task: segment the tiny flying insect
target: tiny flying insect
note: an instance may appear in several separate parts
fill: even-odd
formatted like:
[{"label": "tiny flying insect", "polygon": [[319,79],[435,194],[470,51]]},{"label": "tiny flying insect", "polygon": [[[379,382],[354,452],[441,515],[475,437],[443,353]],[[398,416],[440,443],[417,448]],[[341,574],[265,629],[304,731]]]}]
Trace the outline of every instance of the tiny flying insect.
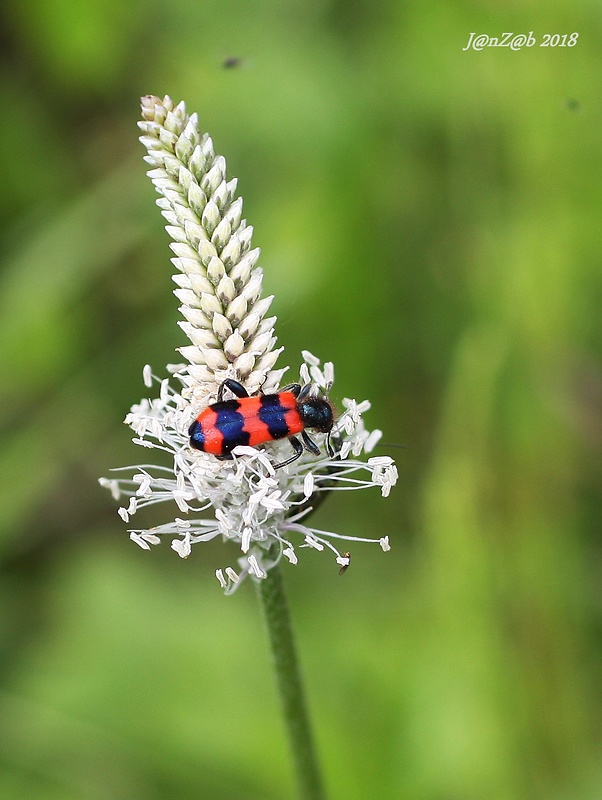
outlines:
[{"label": "tiny flying insect", "polygon": [[347,552],[343,554],[343,559],[347,559],[347,563],[342,565],[341,566],[339,570],[339,575],[342,575],[346,572],[350,565],[351,559],[350,553],[348,552]]},{"label": "tiny flying insect", "polygon": [[[194,448],[214,455],[220,459],[232,459],[232,449],[239,445],[256,446],[267,442],[288,438],[294,451],[290,458],[276,465],[276,469],[289,465],[301,456],[305,449],[318,457],[320,450],[307,433],[307,429],[327,433],[326,448],[331,458],[335,455],[330,443],[330,436],[334,422],[333,407],[326,398],[311,396],[311,385],[290,384],[276,393],[250,396],[242,384],[232,379],[227,379],[220,386],[217,402],[204,409],[189,427],[190,445]],[[226,387],[236,396],[232,399],[224,400],[223,395]]]},{"label": "tiny flying insect", "polygon": [[231,56],[224,59],[221,66],[225,69],[234,69],[241,66],[243,62],[242,58],[238,56]]}]

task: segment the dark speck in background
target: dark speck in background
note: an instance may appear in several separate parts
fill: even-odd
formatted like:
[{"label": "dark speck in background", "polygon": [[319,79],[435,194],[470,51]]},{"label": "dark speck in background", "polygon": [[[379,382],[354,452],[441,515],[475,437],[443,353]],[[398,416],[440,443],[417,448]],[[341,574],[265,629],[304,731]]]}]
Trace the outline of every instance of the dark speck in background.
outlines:
[{"label": "dark speck in background", "polygon": [[225,58],[221,66],[225,69],[232,69],[240,67],[243,63],[243,59],[239,57],[235,56]]}]

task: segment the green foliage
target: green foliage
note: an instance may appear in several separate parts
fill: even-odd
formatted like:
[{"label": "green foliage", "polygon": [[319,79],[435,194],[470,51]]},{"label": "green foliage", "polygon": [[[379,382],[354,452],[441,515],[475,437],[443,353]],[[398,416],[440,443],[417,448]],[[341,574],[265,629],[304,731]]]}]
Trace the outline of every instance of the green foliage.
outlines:
[{"label": "green foliage", "polygon": [[[289,765],[259,612],[250,585],[226,600],[213,576],[222,545],[209,545],[184,562],[166,548],[146,554],[131,544],[97,476],[136,457],[121,418],[142,393],[141,368],[149,360],[158,372],[183,342],[171,289],[168,245],[135,139],[139,95],[168,93],[196,110],[239,183],[279,320],[278,332],[294,374],[302,347],[336,363],[339,392],[374,401],[367,423],[409,448],[397,451],[401,480],[388,501],[334,497],[320,510],[322,527],[391,539],[392,553],[358,550],[347,573],[311,553],[285,573],[331,798],[414,798],[418,800],[594,800],[602,795],[596,731],[600,728],[600,469],[602,181],[600,16],[583,0],[498,8],[461,1],[424,5],[393,2],[187,2],[11,0],[4,7],[3,63],[0,69],[3,253],[0,293],[2,556],[0,739],[0,796],[32,800],[194,798],[262,800],[291,797]],[[535,35],[580,32],[576,47],[462,51],[471,30],[496,35],[510,29]]]}]

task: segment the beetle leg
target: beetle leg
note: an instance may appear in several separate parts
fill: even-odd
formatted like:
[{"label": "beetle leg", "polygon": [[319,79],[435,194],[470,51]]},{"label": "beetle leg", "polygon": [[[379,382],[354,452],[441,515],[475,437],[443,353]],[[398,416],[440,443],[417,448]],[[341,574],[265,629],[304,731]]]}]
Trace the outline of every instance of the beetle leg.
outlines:
[{"label": "beetle leg", "polygon": [[244,386],[239,382],[232,379],[226,379],[221,384],[218,391],[218,403],[223,400],[224,389],[227,388],[238,398],[244,398],[249,397],[248,393]]},{"label": "beetle leg", "polygon": [[308,451],[317,456],[321,455],[318,447],[312,439],[311,439],[304,429],[301,434],[305,447]]},{"label": "beetle leg", "polygon": [[280,394],[280,392],[290,392],[296,397],[298,397],[301,391],[301,385],[298,383],[292,383],[278,390]]},{"label": "beetle leg", "polygon": [[310,396],[312,389],[312,384],[308,383],[302,388],[297,398],[299,402],[301,402]]},{"label": "beetle leg", "polygon": [[282,467],[286,466],[296,460],[302,455],[303,451],[303,446],[299,440],[294,436],[290,436],[289,441],[294,451],[294,455],[288,459],[276,465],[274,465],[274,469],[278,469]]}]

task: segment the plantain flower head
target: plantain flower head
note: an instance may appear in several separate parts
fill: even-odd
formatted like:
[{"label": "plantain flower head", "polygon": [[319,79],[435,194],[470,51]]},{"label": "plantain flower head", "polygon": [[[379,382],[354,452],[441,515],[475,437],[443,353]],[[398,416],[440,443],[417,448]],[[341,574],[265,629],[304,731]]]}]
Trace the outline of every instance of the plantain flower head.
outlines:
[{"label": "plantain flower head", "polygon": [[[134,443],[148,450],[163,451],[162,464],[142,463],[118,470],[123,477],[99,480],[118,500],[126,498],[118,512],[127,525],[141,508],[165,501],[175,505],[178,513],[172,520],[149,529],[130,528],[130,538],[147,551],[167,535],[175,552],[185,559],[194,545],[217,537],[233,541],[240,551],[236,568],[226,565],[215,573],[225,592],[231,592],[248,573],[261,580],[282,557],[295,564],[299,547],[331,551],[343,572],[349,564],[348,542],[378,542],[384,551],[389,549],[388,537],[365,539],[310,528],[307,518],[328,492],[378,487],[385,497],[398,477],[395,465],[387,455],[361,460],[360,455],[370,453],[382,434],[365,430],[361,416],[371,404],[343,399],[344,411],[331,430],[335,453],[330,456],[319,433],[316,437],[322,456],[305,453],[283,469],[273,467],[291,454],[287,440],[266,443],[260,447],[237,446],[230,461],[191,448],[188,428],[202,410],[217,400],[219,388],[227,378],[237,380],[251,393],[276,393],[287,368],[274,369],[282,348],[276,348],[275,316],[267,316],[273,297],[262,297],[263,272],[257,264],[260,250],[251,246],[252,229],[242,217],[242,199],[236,197],[236,179],[227,180],[225,159],[215,154],[211,137],[200,132],[196,114],[188,115],[183,102],[175,105],[169,97],[142,97],[141,141],[147,151],[148,175],[160,196],[157,203],[167,223],[176,273],[173,277],[183,319],[178,323],[191,343],[178,349],[185,362],[166,366],[170,378],[158,379],[147,365],[142,372],[146,388],[156,387],[156,395],[133,406],[125,421],[134,431]],[[305,350],[300,370],[301,385],[311,384],[313,392],[328,393],[334,382],[334,368]]]}]

